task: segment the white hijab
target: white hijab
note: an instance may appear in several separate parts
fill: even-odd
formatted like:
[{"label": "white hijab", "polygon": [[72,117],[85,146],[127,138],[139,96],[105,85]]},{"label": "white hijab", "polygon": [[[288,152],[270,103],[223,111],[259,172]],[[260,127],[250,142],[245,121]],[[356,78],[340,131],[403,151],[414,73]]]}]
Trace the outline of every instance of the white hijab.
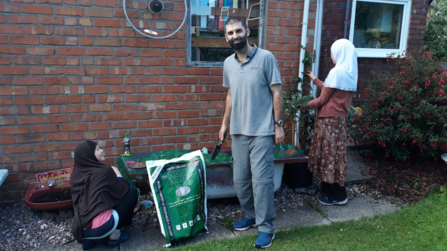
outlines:
[{"label": "white hijab", "polygon": [[325,87],[333,88],[348,91],[357,91],[358,74],[357,59],[357,54],[354,46],[349,40],[345,39],[340,39],[335,41],[331,47],[331,51],[336,62],[336,66],[332,68],[329,74],[324,83]]}]

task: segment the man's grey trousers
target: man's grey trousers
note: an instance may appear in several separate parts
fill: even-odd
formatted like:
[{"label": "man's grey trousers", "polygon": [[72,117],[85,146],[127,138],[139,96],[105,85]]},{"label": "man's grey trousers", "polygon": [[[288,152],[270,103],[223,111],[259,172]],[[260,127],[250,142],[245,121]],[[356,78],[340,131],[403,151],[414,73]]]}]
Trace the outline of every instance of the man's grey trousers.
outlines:
[{"label": "man's grey trousers", "polygon": [[254,136],[232,135],[233,174],[234,185],[236,190],[239,201],[246,212],[246,218],[255,219],[259,231],[269,233],[273,233],[275,228],[272,222],[276,217],[274,205],[274,167],[273,144],[273,136]]}]

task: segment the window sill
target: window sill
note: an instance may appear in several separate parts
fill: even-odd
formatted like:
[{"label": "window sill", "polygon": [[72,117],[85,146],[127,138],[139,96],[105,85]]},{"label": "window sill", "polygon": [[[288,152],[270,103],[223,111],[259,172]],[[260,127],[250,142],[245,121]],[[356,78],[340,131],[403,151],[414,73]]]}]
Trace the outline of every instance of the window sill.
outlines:
[{"label": "window sill", "polygon": [[223,62],[201,61],[193,61],[191,62],[187,62],[186,65],[188,67],[197,67],[204,68],[202,67],[209,68],[222,68],[223,66]]},{"label": "window sill", "polygon": [[404,54],[404,51],[399,49],[366,49],[356,48],[357,56],[359,58],[385,58],[390,57],[390,54],[394,53],[395,56]]}]

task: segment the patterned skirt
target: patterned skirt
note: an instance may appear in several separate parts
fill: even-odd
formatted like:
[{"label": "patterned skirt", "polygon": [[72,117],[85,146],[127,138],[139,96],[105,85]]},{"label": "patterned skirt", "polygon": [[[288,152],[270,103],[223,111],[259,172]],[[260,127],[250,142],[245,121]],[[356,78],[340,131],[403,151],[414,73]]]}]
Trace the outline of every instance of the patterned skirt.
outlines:
[{"label": "patterned skirt", "polygon": [[347,167],[346,147],[347,129],[347,122],[345,117],[326,117],[322,118],[317,118],[314,127],[312,134],[312,141],[309,153],[308,169],[313,173],[314,177],[320,178],[320,181],[332,184],[337,182],[340,186],[344,186]]}]

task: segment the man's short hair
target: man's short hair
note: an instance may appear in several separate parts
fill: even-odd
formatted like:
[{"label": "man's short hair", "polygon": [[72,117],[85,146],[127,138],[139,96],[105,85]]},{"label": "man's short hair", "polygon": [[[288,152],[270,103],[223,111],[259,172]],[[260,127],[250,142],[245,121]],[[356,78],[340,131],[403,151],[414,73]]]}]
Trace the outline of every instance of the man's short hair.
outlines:
[{"label": "man's short hair", "polygon": [[229,23],[236,23],[240,22],[246,31],[247,29],[247,25],[246,20],[245,18],[237,17],[229,17],[226,22],[225,25],[225,29],[226,27]]}]

